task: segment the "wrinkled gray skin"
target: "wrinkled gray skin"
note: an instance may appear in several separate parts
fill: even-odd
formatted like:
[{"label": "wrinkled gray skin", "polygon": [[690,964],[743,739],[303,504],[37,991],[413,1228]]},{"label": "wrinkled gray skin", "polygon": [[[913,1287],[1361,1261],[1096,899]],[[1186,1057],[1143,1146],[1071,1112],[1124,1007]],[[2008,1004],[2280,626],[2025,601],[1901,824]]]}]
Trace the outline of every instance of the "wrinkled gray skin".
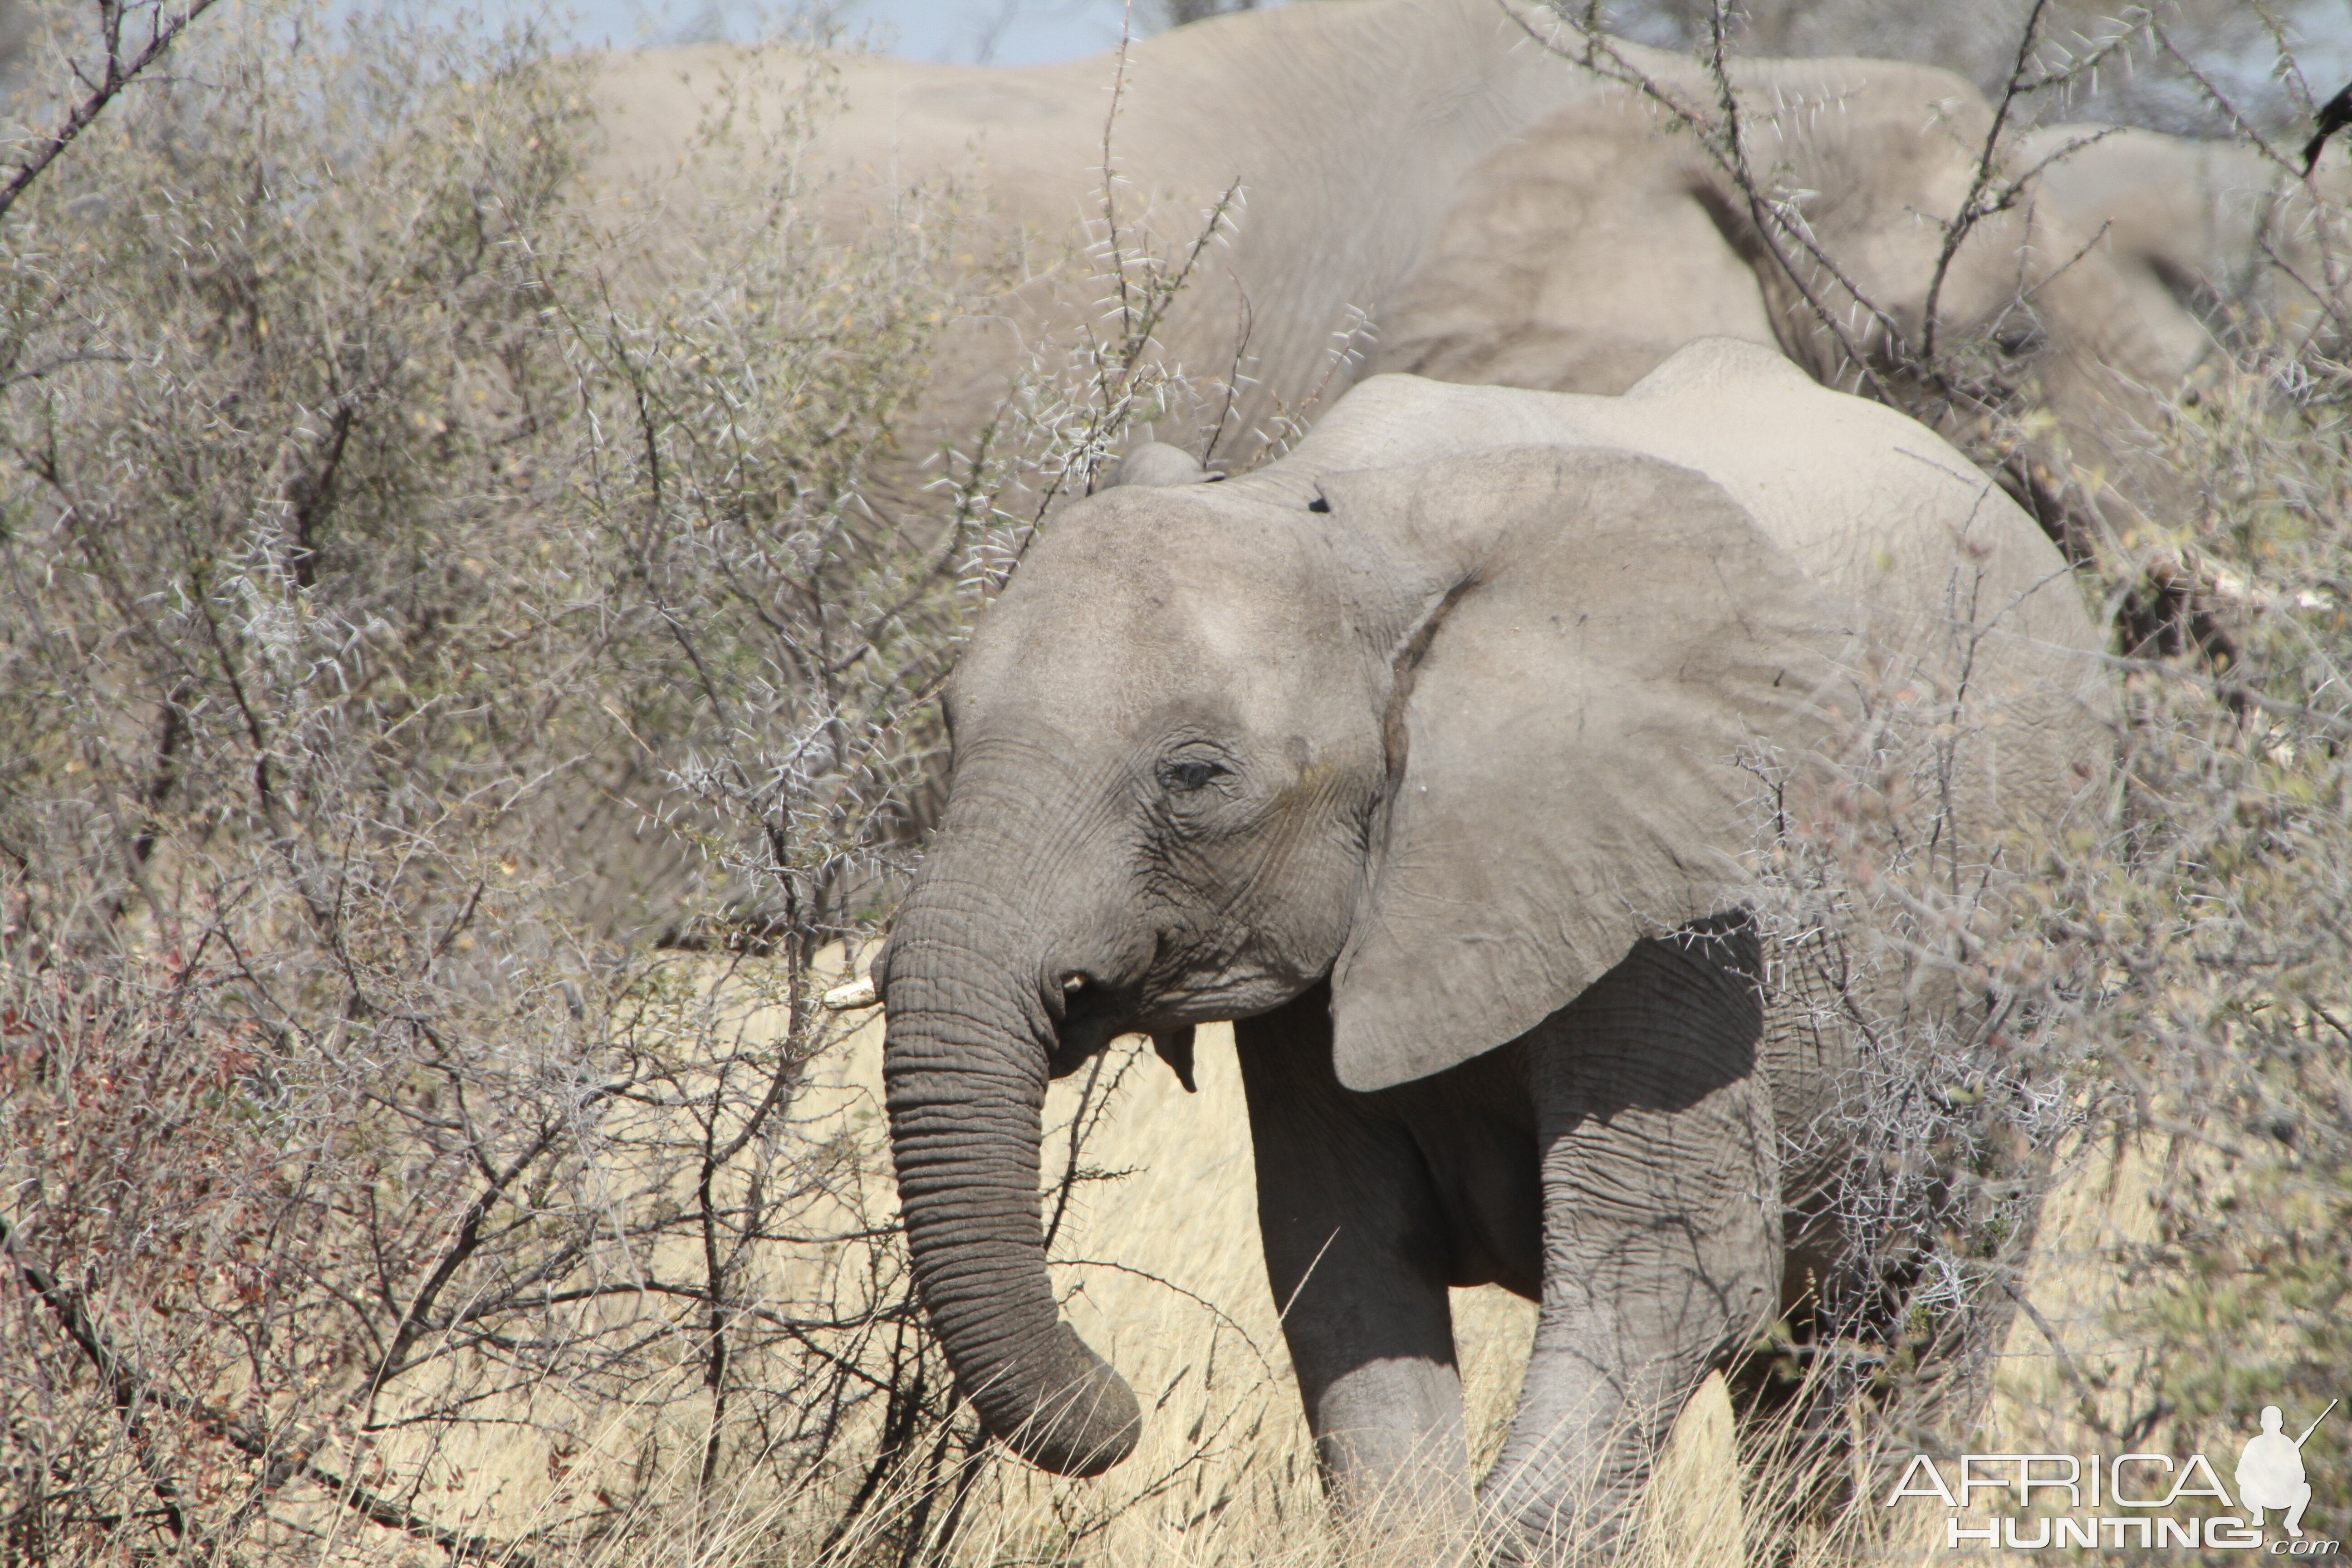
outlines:
[{"label": "wrinkled gray skin", "polygon": [[[1018,68],[947,66],[845,52],[806,56],[718,45],[615,53],[599,65],[591,97],[609,146],[589,169],[591,191],[638,194],[617,216],[634,219],[650,193],[672,204],[728,196],[736,181],[772,182],[789,153],[832,241],[904,218],[905,191],[955,189],[953,249],[979,271],[938,346],[929,384],[896,433],[911,463],[927,463],[942,446],[968,449],[1041,352],[1050,374],[1065,351],[1112,331],[1101,254],[1108,129],[1121,251],[1178,265],[1229,196],[1228,226],[1155,326],[1153,350],[1184,378],[1168,390],[1160,435],[1222,458],[1249,459],[1266,437],[1349,384],[1361,322],[1408,271],[1477,160],[1549,110],[1593,92],[1591,74],[1538,47],[1498,0],[1307,0],[1209,19],[1077,61]],[[734,92],[740,119],[784,124],[813,70],[821,76],[810,144],[743,163],[702,138],[714,106]],[[657,276],[704,264],[677,240],[691,226],[656,225],[645,236]],[[877,476],[912,505],[938,470]]]},{"label": "wrinkled gray skin", "polygon": [[2001,714],[1999,779],[1959,781],[1961,838],[2055,816],[2096,766],[2099,640],[2048,541],[1933,434],[1880,406],[1822,390],[1769,351],[1711,339],[1688,347],[1622,397],[1567,396],[1384,376],[1358,386],[1288,458],[1223,483],[1112,489],[1063,513],[980,626],[947,695],[955,751],[948,816],[877,969],[889,1019],[884,1067],[902,1203],[921,1300],[988,1428],[1047,1469],[1092,1475],[1128,1455],[1141,1419],[1129,1388],[1056,1317],[1041,1237],[1038,1153],[1044,1090],[1122,1032],[1145,1031],[1182,1073],[1195,1024],[1234,1018],[1251,1118],[1267,1269],[1336,1503],[1360,1519],[1392,1501],[1472,1508],[1447,1287],[1496,1281],[1541,1303],[1516,1426],[1477,1498],[1510,1552],[1612,1540],[1654,1444],[1690,1387],[1836,1246],[1811,1214],[1840,1150],[1818,1130],[1847,1045],[1759,991],[1759,938],[1738,912],[1753,783],[1731,759],[1758,738],[1801,760],[1853,705],[1864,638],[1901,668],[1943,669],[1969,640],[1972,688]]}]

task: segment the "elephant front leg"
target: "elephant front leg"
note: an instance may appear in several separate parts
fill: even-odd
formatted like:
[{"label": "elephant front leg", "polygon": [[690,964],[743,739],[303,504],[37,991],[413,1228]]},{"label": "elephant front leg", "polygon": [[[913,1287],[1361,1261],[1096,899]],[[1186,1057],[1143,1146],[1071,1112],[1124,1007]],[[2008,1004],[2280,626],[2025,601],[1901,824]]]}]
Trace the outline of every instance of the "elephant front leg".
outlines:
[{"label": "elephant front leg", "polygon": [[1328,998],[1319,987],[1283,1009],[1234,1026],[1254,1140],[1261,1226],[1268,1273],[1328,1491],[1344,1523],[1392,1535],[1408,1526],[1449,1532],[1467,1522],[1471,1501],[1462,1398],[1447,1293],[1444,1219],[1425,1166],[1408,1131],[1332,1076]]},{"label": "elephant front leg", "polygon": [[1755,1065],[1759,1016],[1751,984],[1711,951],[1728,942],[1672,940],[1641,943],[1622,964],[1530,1037],[1530,1068],[1542,1155],[1545,1276],[1538,1330],[1512,1433],[1481,1490],[1483,1510],[1507,1544],[1546,1561],[1606,1556],[1622,1545],[1639,1486],[1682,1404],[1708,1365],[1748,1337],[1778,1300],[1780,1264],[1776,1149],[1769,1093]]}]

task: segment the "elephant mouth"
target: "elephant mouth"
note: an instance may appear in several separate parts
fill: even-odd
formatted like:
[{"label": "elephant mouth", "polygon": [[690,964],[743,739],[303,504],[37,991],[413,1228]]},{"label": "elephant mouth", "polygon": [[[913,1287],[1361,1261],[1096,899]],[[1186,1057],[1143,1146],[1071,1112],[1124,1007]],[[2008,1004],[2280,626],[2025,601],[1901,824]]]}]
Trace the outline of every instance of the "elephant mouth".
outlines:
[{"label": "elephant mouth", "polygon": [[[1066,971],[1048,991],[1046,1011],[1052,1024],[1047,1056],[1049,1076],[1057,1080],[1078,1071],[1120,1036],[1149,1035],[1172,1062],[1190,1059],[1187,1042],[1196,1026],[1254,1016],[1286,1005],[1328,975],[1328,966],[1310,973],[1286,965],[1253,965],[1226,957],[1223,969],[1208,971],[1213,983],[1203,986],[1202,975],[1178,964],[1155,962],[1139,981],[1114,984],[1088,972]],[[1191,1088],[1189,1066],[1179,1068],[1179,1077]]]},{"label": "elephant mouth", "polygon": [[1187,1093],[1198,1092],[1194,1068],[1195,1026],[1190,1022],[1170,1023],[1134,1019],[1113,1000],[1106,1000],[1098,1005],[1089,1003],[1074,1015],[1066,1012],[1055,1029],[1055,1042],[1048,1056],[1048,1074],[1055,1079],[1069,1077],[1117,1038],[1129,1034],[1148,1034],[1157,1053],[1170,1067]]},{"label": "elephant mouth", "polygon": [[1073,1074],[1120,1036],[1146,1029],[1150,1026],[1139,1015],[1139,999],[1127,988],[1108,985],[1083,973],[1063,977],[1059,1014],[1055,1024],[1055,1039],[1048,1057],[1049,1076],[1057,1079]]}]

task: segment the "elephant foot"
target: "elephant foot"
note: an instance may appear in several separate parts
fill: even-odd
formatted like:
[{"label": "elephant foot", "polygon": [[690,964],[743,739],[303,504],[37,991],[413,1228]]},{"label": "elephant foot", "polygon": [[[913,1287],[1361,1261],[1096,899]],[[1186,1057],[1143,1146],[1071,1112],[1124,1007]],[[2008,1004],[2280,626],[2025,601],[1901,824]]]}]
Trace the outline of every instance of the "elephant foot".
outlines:
[{"label": "elephant foot", "polygon": [[1524,1465],[1506,1479],[1498,1472],[1481,1491],[1481,1513],[1488,1542],[1486,1562],[1533,1567],[1614,1562],[1637,1551],[1684,1568],[1737,1568],[1746,1561],[1745,1517],[1738,1468],[1735,1412],[1721,1372],[1706,1375],[1679,1413],[1653,1459],[1628,1455],[1608,1482],[1566,1477],[1557,1491],[1546,1489]]},{"label": "elephant foot", "polygon": [[1480,1508],[1488,1563],[1511,1568],[1561,1568],[1617,1562],[1633,1543],[1636,1477],[1627,1474],[1612,1478],[1571,1475],[1564,1466],[1544,1470],[1521,1466],[1504,1483],[1481,1489]]}]

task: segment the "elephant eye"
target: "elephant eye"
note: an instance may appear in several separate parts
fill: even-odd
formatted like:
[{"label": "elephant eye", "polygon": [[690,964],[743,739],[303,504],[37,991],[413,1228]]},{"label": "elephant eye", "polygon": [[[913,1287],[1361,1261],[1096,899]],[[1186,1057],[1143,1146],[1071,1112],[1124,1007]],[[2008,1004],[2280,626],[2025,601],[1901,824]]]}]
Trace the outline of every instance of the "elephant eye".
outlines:
[{"label": "elephant eye", "polygon": [[1216,779],[1227,775],[1231,770],[1212,760],[1196,756],[1186,756],[1170,760],[1162,763],[1159,771],[1159,779],[1164,788],[1176,793],[1192,793],[1204,788]]},{"label": "elephant eye", "polygon": [[2040,354],[2046,343],[2046,337],[2040,324],[2032,319],[2013,317],[2003,321],[1991,334],[1996,346],[2008,358],[2022,358]]}]

